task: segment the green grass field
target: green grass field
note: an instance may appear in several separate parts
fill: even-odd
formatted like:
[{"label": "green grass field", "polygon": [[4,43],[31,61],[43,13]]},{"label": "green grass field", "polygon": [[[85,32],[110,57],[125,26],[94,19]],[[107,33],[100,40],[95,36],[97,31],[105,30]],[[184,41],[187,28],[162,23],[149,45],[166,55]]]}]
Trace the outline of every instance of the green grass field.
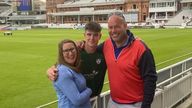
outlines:
[{"label": "green grass field", "polygon": [[[79,40],[83,39],[83,30],[59,29],[32,29],[34,30],[17,31],[13,31],[13,36],[3,36],[3,31],[0,31],[0,87],[0,108],[34,108],[38,106],[49,102],[57,99],[51,81],[48,80],[46,76],[46,69],[55,63],[57,54],[57,43],[62,39],[68,38],[75,40]],[[157,66],[157,69],[159,69],[177,62],[192,56],[192,29],[132,29],[132,31],[136,36],[141,38],[151,48],[154,55]],[[103,36],[101,42],[108,37],[107,30],[103,30]],[[105,86],[104,91],[109,87]],[[168,62],[161,63],[168,60]],[[50,107],[57,107],[54,105]]]}]

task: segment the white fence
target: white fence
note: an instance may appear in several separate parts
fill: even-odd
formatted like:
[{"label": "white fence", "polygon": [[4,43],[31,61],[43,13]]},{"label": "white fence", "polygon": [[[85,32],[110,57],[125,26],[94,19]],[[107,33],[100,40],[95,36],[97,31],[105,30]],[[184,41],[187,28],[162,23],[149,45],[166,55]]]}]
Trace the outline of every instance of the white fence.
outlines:
[{"label": "white fence", "polygon": [[[175,105],[180,101],[182,100],[192,93],[192,58],[190,58],[183,61],[170,66],[165,68],[158,71],[158,76],[157,87],[153,103],[152,104],[152,108],[171,108]],[[97,100],[91,100],[93,101],[98,101],[98,102],[99,107],[95,107],[93,104],[92,108],[107,108],[107,104],[109,99],[110,93],[110,91],[108,91],[103,93],[99,96],[101,97],[96,99]],[[100,99],[102,101],[99,101],[98,100]]]},{"label": "white fence", "polygon": [[[188,96],[192,93],[192,57],[190,58],[185,60],[170,66],[162,69],[158,71],[158,76],[157,87],[153,103],[152,104],[152,108],[171,108]],[[107,104],[110,96],[110,91],[107,91],[103,93],[98,97],[94,98],[91,99],[92,107],[93,108],[107,108]],[[39,108],[45,107],[51,104],[53,104],[53,102],[52,103],[36,107]],[[57,101],[54,102],[55,104]]]}]

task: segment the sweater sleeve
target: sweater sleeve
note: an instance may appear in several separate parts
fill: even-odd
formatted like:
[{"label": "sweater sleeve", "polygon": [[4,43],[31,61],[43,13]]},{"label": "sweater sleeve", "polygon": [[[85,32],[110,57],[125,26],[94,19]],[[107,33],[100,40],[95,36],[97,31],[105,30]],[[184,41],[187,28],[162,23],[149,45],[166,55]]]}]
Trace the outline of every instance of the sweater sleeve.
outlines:
[{"label": "sweater sleeve", "polygon": [[58,79],[56,83],[56,85],[69,99],[74,105],[79,105],[83,104],[88,101],[89,101],[90,97],[90,96],[92,92],[90,88],[86,88],[82,91],[80,92],[77,87],[74,80],[73,75],[71,74],[69,69],[61,68],[60,67],[59,72],[60,73]]},{"label": "sweater sleeve", "polygon": [[139,67],[143,81],[144,81],[144,95],[142,104],[141,108],[151,108],[151,104],[153,100],[155,92],[156,86],[157,76],[155,64],[153,56],[151,51],[149,50],[151,49],[146,49],[146,50],[141,57],[140,61],[139,62]]}]

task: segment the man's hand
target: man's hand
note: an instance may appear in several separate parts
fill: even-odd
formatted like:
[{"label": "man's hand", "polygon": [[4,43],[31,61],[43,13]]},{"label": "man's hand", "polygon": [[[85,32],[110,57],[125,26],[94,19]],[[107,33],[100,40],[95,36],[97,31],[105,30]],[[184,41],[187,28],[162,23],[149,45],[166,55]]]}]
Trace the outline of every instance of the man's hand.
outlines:
[{"label": "man's hand", "polygon": [[85,43],[85,41],[83,40],[81,41],[76,41],[75,43],[77,47],[81,50],[82,49],[84,49]]},{"label": "man's hand", "polygon": [[58,71],[56,67],[54,66],[50,67],[47,71],[47,75],[48,77],[51,81],[55,81],[57,79],[58,75]]}]

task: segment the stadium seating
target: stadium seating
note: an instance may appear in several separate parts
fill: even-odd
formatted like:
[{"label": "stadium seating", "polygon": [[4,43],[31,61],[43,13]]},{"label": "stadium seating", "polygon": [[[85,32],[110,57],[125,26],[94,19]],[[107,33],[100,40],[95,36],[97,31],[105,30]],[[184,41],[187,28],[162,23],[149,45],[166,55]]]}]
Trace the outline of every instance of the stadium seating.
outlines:
[{"label": "stadium seating", "polygon": [[[192,18],[192,13],[191,15],[192,11],[192,10],[182,10],[182,11],[178,13],[175,17],[172,18],[164,25],[169,26],[181,26],[182,23],[186,23],[186,22],[188,18]],[[183,18],[184,15],[185,18]]]}]

